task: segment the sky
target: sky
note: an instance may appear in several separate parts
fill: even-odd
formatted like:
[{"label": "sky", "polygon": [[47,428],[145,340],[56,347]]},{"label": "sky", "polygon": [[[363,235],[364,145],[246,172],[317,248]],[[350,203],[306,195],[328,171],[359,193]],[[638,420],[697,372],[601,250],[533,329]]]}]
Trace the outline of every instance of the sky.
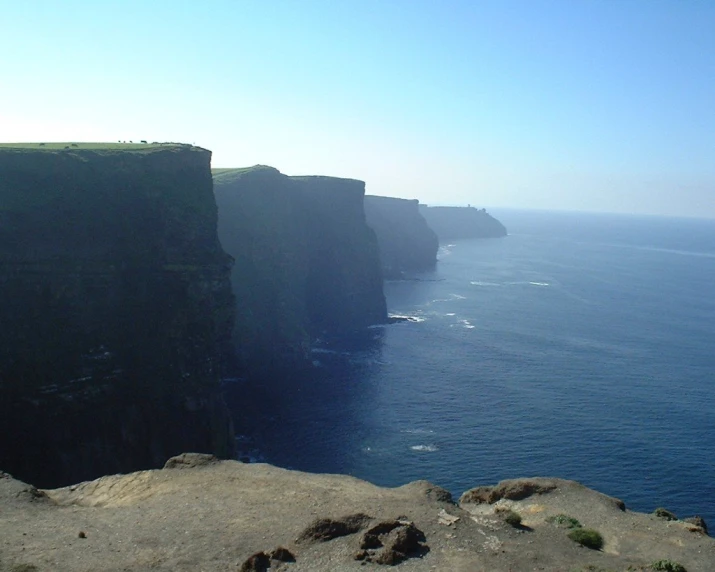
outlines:
[{"label": "sky", "polygon": [[213,167],[237,167],[267,163],[290,175],[317,174],[357,178],[366,181],[368,194],[420,199],[424,203],[715,217],[715,0],[324,0],[62,0],[0,0],[0,141],[181,141],[211,149]]}]

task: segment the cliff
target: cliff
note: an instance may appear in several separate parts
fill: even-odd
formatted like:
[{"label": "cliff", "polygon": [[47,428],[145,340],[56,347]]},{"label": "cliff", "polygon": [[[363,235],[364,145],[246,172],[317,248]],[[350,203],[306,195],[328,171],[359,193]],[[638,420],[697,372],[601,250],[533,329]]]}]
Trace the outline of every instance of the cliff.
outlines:
[{"label": "cliff", "polygon": [[483,209],[479,209],[472,207],[433,207],[420,205],[420,211],[430,228],[434,230],[440,241],[470,238],[493,238],[506,236],[507,230],[499,221],[490,215]]},{"label": "cliff", "polygon": [[183,145],[122,146],[81,144],[63,147],[0,146],[0,442],[0,466],[42,486],[55,486],[111,473],[160,466],[165,457],[187,449],[232,455],[234,444],[229,416],[220,394],[220,365],[229,342],[234,307],[229,283],[231,260],[221,249],[216,234],[217,215],[210,170],[210,151]]},{"label": "cliff", "polygon": [[224,248],[237,260],[231,277],[237,304],[234,338],[239,368],[247,371],[278,367],[288,367],[307,363],[312,338],[323,335],[345,335],[373,324],[387,321],[375,234],[366,226],[363,206],[364,182],[328,177],[289,177],[270,167],[257,166],[245,169],[221,169],[214,172],[216,202],[219,208],[219,236]]},{"label": "cliff", "polygon": [[[399,564],[399,569],[413,571],[495,572],[544,570],[556,572],[657,571],[711,572],[715,556],[715,542],[699,524],[628,511],[622,502],[571,481],[544,478],[516,479],[467,491],[456,504],[447,490],[422,480],[395,488],[382,488],[348,476],[308,474],[260,464],[245,464],[189,454],[170,459],[164,469],[112,476],[62,489],[41,491],[0,473],[0,572],[71,570],[75,572],[168,570],[178,572],[238,570],[244,572],[278,570],[298,572],[384,570],[386,565]],[[569,537],[576,530],[593,529],[602,536],[602,549],[586,548]],[[522,517],[520,525],[512,518],[513,511]]]},{"label": "cliff", "polygon": [[406,273],[430,270],[435,267],[438,244],[437,236],[427,224],[418,207],[419,201],[375,196],[365,196],[365,212],[368,225],[376,232],[384,278],[401,278]]}]

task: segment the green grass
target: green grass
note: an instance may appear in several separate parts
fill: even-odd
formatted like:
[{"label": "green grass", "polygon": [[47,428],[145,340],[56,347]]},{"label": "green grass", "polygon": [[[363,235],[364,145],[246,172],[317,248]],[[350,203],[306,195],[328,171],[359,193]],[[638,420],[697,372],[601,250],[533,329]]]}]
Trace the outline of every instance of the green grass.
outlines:
[{"label": "green grass", "polygon": [[215,183],[222,184],[229,184],[236,180],[240,179],[245,174],[256,171],[269,170],[276,170],[272,167],[264,165],[254,165],[254,166],[239,168],[212,168],[211,170]]},{"label": "green grass", "polygon": [[676,562],[669,560],[660,560],[651,564],[650,567],[653,571],[662,572],[687,572],[684,566]]},{"label": "green grass", "polygon": [[520,527],[522,522],[522,518],[520,514],[512,510],[510,510],[503,514],[504,521],[511,526],[516,528]]},{"label": "green grass", "polygon": [[577,528],[572,530],[568,535],[570,539],[588,548],[599,550],[603,547],[603,539],[600,533],[591,529]]},{"label": "green grass", "polygon": [[32,564],[16,564],[10,568],[10,572],[37,572],[38,568]]},{"label": "green grass", "polygon": [[660,507],[656,508],[653,514],[657,517],[670,521],[678,520],[677,516],[671,512],[664,508]]},{"label": "green grass", "polygon": [[575,528],[581,528],[582,526],[580,522],[576,519],[565,514],[559,514],[546,518],[546,522],[553,524],[562,528],[574,529]]}]

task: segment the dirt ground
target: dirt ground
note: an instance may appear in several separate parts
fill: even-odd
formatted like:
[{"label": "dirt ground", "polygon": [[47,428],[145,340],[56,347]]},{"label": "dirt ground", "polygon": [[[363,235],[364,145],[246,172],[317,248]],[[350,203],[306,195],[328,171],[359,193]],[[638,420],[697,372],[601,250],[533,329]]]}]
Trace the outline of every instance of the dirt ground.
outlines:
[{"label": "dirt ground", "polygon": [[[423,480],[395,488],[382,488],[348,476],[300,473],[262,464],[219,461],[203,455],[186,454],[170,461],[164,469],[107,477],[61,489],[41,491],[0,472],[0,572],[189,571],[193,572],[279,570],[290,572],[317,571],[383,570],[395,563],[403,571],[442,571],[489,572],[528,571],[601,572],[633,570],[680,570],[648,566],[663,560],[681,564],[687,572],[715,572],[715,540],[694,524],[624,510],[623,503],[571,481],[535,478],[510,481],[466,493],[459,504],[452,503],[448,492]],[[598,530],[604,542],[601,550],[586,548],[568,538],[570,529],[549,520],[560,513],[578,520],[583,528]],[[510,509],[523,517],[515,527],[505,521]]]}]

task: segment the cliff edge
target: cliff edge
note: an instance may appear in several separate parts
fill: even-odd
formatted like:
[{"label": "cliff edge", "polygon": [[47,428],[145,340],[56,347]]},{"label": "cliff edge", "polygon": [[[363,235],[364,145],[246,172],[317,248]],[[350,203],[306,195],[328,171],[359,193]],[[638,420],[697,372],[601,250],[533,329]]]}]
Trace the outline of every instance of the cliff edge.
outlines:
[{"label": "cliff edge", "polygon": [[231,260],[220,247],[216,232],[217,212],[213,196],[209,151],[186,145],[146,145],[68,144],[65,148],[0,145],[0,439],[0,467],[41,486],[56,486],[112,473],[161,466],[165,458],[188,448],[230,457],[234,441],[228,413],[219,392],[221,361],[228,345],[234,305],[229,284]]},{"label": "cliff edge", "polygon": [[427,223],[435,232],[441,241],[456,239],[477,238],[494,238],[506,236],[507,231],[502,223],[487,213],[485,209],[478,209],[474,207],[448,207],[420,205],[420,211]]},{"label": "cliff edge", "polygon": [[[247,572],[278,570],[297,572],[379,570],[398,563],[400,571],[515,572],[542,570],[551,572],[666,571],[711,572],[715,556],[715,541],[698,525],[625,510],[623,503],[572,481],[538,478],[512,480],[468,491],[456,505],[446,490],[422,480],[395,488],[382,488],[348,476],[310,474],[276,468],[270,465],[220,461],[207,455],[185,454],[169,460],[164,469],[112,476],[61,489],[39,491],[0,472],[0,502],[4,512],[0,524],[0,571],[147,571],[154,570],[222,572],[229,569]],[[602,535],[603,546],[591,549],[570,538],[572,521],[578,521],[582,530],[594,529]],[[514,513],[522,515],[520,525],[509,516]]]},{"label": "cliff edge", "polygon": [[376,232],[384,278],[390,279],[401,278],[407,273],[421,272],[434,269],[437,260],[438,240],[437,235],[427,224],[419,209],[417,200],[413,200],[367,195],[365,199],[365,212],[368,225]]}]

